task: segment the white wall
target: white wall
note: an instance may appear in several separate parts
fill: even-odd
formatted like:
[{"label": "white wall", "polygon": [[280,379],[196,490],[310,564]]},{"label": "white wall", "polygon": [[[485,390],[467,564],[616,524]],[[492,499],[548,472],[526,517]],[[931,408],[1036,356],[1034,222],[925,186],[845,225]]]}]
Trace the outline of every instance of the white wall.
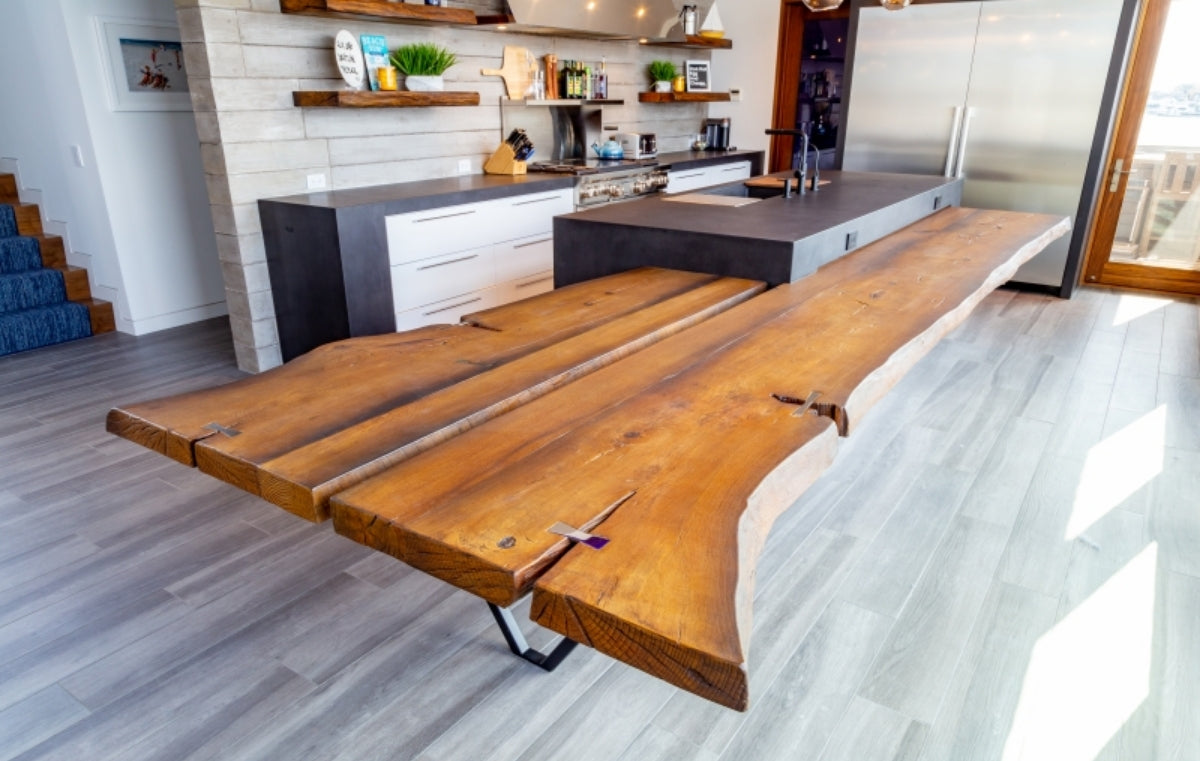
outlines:
[{"label": "white wall", "polygon": [[[71,264],[88,268],[94,291],[98,285],[119,289],[121,278],[93,152],[81,96],[71,56],[62,54],[65,43],[55,48],[56,55],[47,55],[46,40],[66,40],[65,20],[58,2],[11,1],[5,9],[5,23],[0,26],[0,67],[9,74],[0,79],[0,95],[7,106],[0,110],[0,155],[17,161],[23,187],[42,191],[39,201],[44,218],[69,223],[68,258]],[[74,166],[70,154],[70,145],[79,145],[85,158],[85,169]],[[118,311],[128,312],[127,306],[117,302]]]},{"label": "white wall", "polygon": [[777,65],[776,59],[781,9],[781,0],[718,0],[717,4],[726,34],[734,43],[733,50],[715,53],[713,57],[713,85],[715,90],[724,91],[736,88],[741,90],[741,102],[715,103],[710,108],[711,117],[730,117],[733,144],[740,149],[769,151],[769,138],[764,131],[771,126]]},{"label": "white wall", "polygon": [[[95,16],[176,22],[173,0],[6,0],[5,23],[0,29],[0,63],[12,74],[0,79],[0,95],[7,104],[22,104],[22,108],[6,107],[0,115],[0,154],[18,161],[23,186],[40,190],[44,216],[68,223],[70,263],[89,268],[94,296],[115,302],[119,330],[145,333],[225,313],[224,296],[194,120],[190,112],[114,112],[109,107],[105,68]],[[71,146],[80,146],[84,167],[77,167],[73,159]]]}]

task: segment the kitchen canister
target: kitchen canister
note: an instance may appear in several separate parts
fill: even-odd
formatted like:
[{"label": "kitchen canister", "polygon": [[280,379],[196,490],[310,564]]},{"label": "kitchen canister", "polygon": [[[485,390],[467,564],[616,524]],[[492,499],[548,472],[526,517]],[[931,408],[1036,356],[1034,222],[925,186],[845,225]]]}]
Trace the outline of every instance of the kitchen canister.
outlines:
[{"label": "kitchen canister", "polygon": [[682,7],[681,15],[683,23],[684,34],[688,36],[695,36],[697,33],[697,10],[695,5],[687,4]]}]

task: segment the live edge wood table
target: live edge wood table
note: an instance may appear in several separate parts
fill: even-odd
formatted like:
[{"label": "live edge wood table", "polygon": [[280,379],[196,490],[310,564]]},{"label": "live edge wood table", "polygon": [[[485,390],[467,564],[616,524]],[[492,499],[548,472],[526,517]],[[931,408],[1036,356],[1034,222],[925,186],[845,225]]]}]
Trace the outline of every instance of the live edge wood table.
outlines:
[{"label": "live edge wood table", "polygon": [[[113,409],[108,430],[244,489],[311,521],[332,519],[334,530],[485,599],[494,611],[514,652],[551,669],[574,643],[582,643],[719,704],[744,711],[748,702],[747,656],[756,561],[772,524],[833,462],[839,442],[920,357],[1023,263],[1068,229],[1067,220],[1035,214],[948,208],[820,269],[805,279],[769,290],[755,281],[660,269],[638,269],[567,287],[448,325],[327,344],[278,369],[219,388]],[[548,656],[528,649],[506,608],[532,592],[531,619],[567,638]]]}]

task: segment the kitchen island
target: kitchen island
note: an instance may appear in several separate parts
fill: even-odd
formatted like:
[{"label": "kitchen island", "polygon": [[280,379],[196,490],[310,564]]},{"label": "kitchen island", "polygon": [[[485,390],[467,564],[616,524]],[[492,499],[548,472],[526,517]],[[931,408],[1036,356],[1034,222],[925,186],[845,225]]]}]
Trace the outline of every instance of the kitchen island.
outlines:
[{"label": "kitchen island", "polygon": [[937,176],[829,171],[821,174],[823,184],[818,192],[784,197],[753,198],[742,181],[685,194],[658,197],[559,216],[554,221],[554,259],[555,287],[562,286],[642,266],[655,266],[766,281],[770,286],[796,281],[836,258],[879,239],[940,209],[960,205],[962,180]]},{"label": "kitchen island", "polygon": [[[553,214],[571,210],[575,177],[563,174],[530,174],[514,176],[467,175],[259,200],[259,208],[282,357],[286,362],[320,345],[353,336],[377,335],[411,327],[404,312],[414,306],[438,311],[437,322],[454,322],[465,312],[482,309],[550,287],[552,259],[549,243]],[[762,171],[762,151],[695,152],[660,153],[656,165],[671,172],[749,162],[751,175]],[[416,298],[406,304],[405,288],[421,288],[410,271],[396,269],[415,259],[429,259],[413,266],[426,274],[445,274],[442,303],[430,305],[439,298]],[[512,232],[515,217],[537,215],[524,230]],[[433,270],[435,252],[448,254],[449,266]],[[418,223],[406,226],[387,221],[406,215]],[[436,251],[408,252],[401,250],[430,243]],[[500,242],[513,244],[487,253],[482,250]],[[485,221],[484,206],[500,208]],[[529,243],[547,245],[544,252]],[[536,274],[538,286],[527,284]],[[498,280],[514,285],[508,290]],[[534,265],[519,269],[536,258]]]}]

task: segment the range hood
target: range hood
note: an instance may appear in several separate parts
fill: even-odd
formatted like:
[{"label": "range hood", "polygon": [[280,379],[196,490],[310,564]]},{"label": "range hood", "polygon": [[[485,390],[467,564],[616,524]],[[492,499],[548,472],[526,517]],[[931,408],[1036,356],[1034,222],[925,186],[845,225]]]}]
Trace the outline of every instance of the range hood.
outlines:
[{"label": "range hood", "polygon": [[642,39],[684,41],[684,36],[680,14],[684,3],[697,6],[699,20],[703,20],[716,0],[508,0],[508,29],[520,32],[574,36],[578,35],[627,39]]}]

